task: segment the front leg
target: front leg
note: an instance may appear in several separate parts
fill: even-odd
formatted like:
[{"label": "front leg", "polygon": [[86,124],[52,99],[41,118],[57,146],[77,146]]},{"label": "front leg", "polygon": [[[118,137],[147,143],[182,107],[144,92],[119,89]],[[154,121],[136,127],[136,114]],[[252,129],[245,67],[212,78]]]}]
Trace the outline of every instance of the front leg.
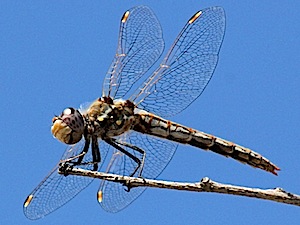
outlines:
[{"label": "front leg", "polygon": [[80,165],[93,164],[93,171],[98,171],[98,164],[101,160],[100,152],[98,142],[98,140],[96,136],[92,136],[91,150],[92,152],[92,162],[82,162],[83,159],[85,155],[88,151],[90,143],[90,139],[88,137],[86,140],[85,145],[82,152],[81,152],[79,157],[77,161],[77,162],[74,163],[74,165]]},{"label": "front leg", "polygon": [[98,171],[98,163],[101,162],[101,158],[98,142],[98,138],[95,136],[93,136],[92,139],[92,154],[94,167],[93,169],[94,171]]},{"label": "front leg", "polygon": [[82,151],[79,155],[80,155],[78,158],[77,162],[74,163],[74,165],[79,165],[81,164],[83,159],[85,155],[88,151],[90,143],[90,139],[89,138],[85,138],[85,143],[84,147]]}]

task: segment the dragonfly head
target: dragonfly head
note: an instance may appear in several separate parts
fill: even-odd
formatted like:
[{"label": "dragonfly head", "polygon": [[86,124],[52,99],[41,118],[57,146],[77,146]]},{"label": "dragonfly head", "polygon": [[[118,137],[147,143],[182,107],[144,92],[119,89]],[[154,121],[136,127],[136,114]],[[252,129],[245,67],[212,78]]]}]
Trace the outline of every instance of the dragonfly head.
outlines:
[{"label": "dragonfly head", "polygon": [[55,138],[56,138],[62,142],[68,144],[74,144],[80,141],[84,132],[84,120],[82,114],[77,110],[73,108],[66,108],[62,113],[60,116],[55,116],[52,120],[52,124],[51,131]]}]

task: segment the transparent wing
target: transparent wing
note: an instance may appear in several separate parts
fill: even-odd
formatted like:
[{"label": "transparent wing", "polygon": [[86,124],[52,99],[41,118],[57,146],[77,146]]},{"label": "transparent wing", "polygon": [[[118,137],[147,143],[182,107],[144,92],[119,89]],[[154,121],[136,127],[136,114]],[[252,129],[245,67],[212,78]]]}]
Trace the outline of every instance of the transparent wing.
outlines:
[{"label": "transparent wing", "polygon": [[197,12],[186,24],[178,36],[158,69],[149,77],[144,86],[139,89],[130,99],[132,100],[141,108],[161,116],[169,116],[174,115],[180,112],[192,103],[203,91],[210,80],[217,64],[219,51],[222,43],[225,30],[225,11],[220,7],[211,7]]},{"label": "transparent wing", "polygon": [[[152,179],[157,177],[161,173],[171,160],[177,148],[177,144],[165,140],[131,131],[124,139],[124,135],[120,140],[141,148],[146,151],[146,155],[144,167],[142,174],[142,177]],[[99,190],[103,193],[101,205],[103,209],[109,212],[118,212],[133,202],[138,197],[142,194],[145,188],[140,187],[131,189],[129,192],[125,191],[126,188],[120,184],[112,182],[102,181]],[[134,170],[137,164],[130,158],[118,151],[115,151],[108,166],[108,172],[121,175],[130,175]],[[142,155],[127,147],[124,149],[141,159]]]},{"label": "transparent wing", "polygon": [[[93,180],[92,178],[83,177],[75,176],[65,176],[58,174],[58,164],[50,173],[30,194],[25,201],[23,210],[26,217],[33,220],[41,218],[61,207],[77,195],[81,191],[87,187]],[[81,152],[86,141],[82,140],[80,142],[72,146],[67,148],[61,159],[63,161],[72,157],[79,155]],[[108,150],[108,146],[103,144],[103,142],[100,142],[100,149],[101,153],[102,161],[99,165],[100,170],[102,163],[105,159]],[[84,158],[84,162],[91,162],[92,158],[91,149],[87,153]],[[89,164],[85,165],[78,166],[78,168],[93,170],[93,165]],[[73,160],[76,161],[76,158]]]},{"label": "transparent wing", "polygon": [[121,20],[117,51],[113,61],[105,77],[103,87],[103,96],[109,96],[115,99],[123,97],[137,80],[155,63],[162,53],[164,47],[164,43],[162,35],[162,30],[158,20],[152,11],[152,10],[145,6],[137,6],[125,12]]}]

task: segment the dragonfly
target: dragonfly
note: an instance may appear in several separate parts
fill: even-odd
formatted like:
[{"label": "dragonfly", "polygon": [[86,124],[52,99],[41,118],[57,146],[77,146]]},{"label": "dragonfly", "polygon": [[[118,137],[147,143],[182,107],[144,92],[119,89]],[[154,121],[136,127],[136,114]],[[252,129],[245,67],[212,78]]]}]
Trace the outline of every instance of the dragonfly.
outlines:
[{"label": "dragonfly", "polygon": [[[114,174],[155,179],[165,168],[172,158],[179,144],[184,144],[211,151],[276,175],[279,168],[263,156],[249,149],[220,138],[171,121],[163,119],[177,114],[185,109],[200,96],[212,77],[218,61],[218,57],[225,31],[225,13],[223,7],[211,7],[198,11],[188,20],[158,67],[149,77],[142,78],[160,57],[164,49],[164,43],[161,26],[157,18],[151,9],[145,6],[137,6],[126,11],[121,18],[117,50],[110,67],[104,79],[102,97],[96,100],[86,108],[66,108],[60,115],[53,118],[51,130],[54,137],[68,146],[61,159],[49,174],[28,196],[23,204],[24,214],[30,219],[39,219],[61,207],[73,198],[93,181],[92,177],[64,176],[56,173],[62,162],[78,168],[100,171],[108,154],[110,158],[106,171]],[[102,181],[97,194],[98,201],[104,210],[111,212],[117,212],[125,208],[141,195],[146,188],[140,187],[134,188],[127,192],[121,184],[106,181]]]}]

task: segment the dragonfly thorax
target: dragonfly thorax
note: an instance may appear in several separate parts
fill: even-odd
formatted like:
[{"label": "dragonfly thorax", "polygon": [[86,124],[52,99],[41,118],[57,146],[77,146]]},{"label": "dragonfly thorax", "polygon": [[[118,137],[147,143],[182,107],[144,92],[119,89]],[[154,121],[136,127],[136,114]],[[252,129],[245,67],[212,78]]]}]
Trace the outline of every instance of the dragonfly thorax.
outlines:
[{"label": "dragonfly thorax", "polygon": [[104,97],[96,100],[92,104],[87,111],[87,113],[85,116],[89,122],[88,121],[89,126],[88,131],[97,136],[102,139],[108,138],[120,135],[129,130],[133,126],[135,121],[134,112],[134,105],[131,101],[127,100],[126,101],[122,100],[117,100],[113,101],[110,97]]}]

